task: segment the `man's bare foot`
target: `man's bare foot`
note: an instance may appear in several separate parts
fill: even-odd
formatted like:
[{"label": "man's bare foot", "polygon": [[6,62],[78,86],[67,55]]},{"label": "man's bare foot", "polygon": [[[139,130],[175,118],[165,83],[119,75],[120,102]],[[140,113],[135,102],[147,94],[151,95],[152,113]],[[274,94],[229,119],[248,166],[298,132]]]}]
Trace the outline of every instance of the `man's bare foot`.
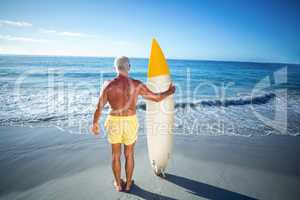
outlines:
[{"label": "man's bare foot", "polygon": [[116,181],[115,179],[114,182],[114,186],[117,191],[120,192],[123,190],[123,187],[125,183],[123,179],[121,179],[119,186]]},{"label": "man's bare foot", "polygon": [[125,190],[126,192],[130,192],[132,188],[133,183],[134,185],[134,180],[133,180],[130,182],[127,181],[125,186]]}]

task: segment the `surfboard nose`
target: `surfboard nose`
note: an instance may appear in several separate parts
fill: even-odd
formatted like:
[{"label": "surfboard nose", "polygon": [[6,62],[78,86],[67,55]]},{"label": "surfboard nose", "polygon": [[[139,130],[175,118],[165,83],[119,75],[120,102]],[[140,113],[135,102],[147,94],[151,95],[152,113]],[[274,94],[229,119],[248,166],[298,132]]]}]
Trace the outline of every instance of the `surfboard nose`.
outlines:
[{"label": "surfboard nose", "polygon": [[170,74],[168,65],[164,55],[158,43],[155,38],[153,38],[152,43],[150,57],[148,67],[148,78],[162,75],[168,75]]}]

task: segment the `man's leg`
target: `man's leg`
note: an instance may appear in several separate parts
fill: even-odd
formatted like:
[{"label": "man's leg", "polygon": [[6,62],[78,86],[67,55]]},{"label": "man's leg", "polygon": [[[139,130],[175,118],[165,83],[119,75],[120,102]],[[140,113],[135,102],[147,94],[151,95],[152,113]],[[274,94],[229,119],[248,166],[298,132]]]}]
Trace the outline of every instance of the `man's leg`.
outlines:
[{"label": "man's leg", "polygon": [[132,180],[133,171],[134,167],[134,143],[130,145],[124,145],[124,152],[126,161],[125,162],[126,180],[126,186],[125,190],[129,190],[131,186]]},{"label": "man's leg", "polygon": [[117,143],[119,144],[113,144],[111,145],[112,149],[112,168],[115,179],[114,185],[115,184],[117,190],[121,190],[121,164],[120,160],[121,150],[121,144]]}]

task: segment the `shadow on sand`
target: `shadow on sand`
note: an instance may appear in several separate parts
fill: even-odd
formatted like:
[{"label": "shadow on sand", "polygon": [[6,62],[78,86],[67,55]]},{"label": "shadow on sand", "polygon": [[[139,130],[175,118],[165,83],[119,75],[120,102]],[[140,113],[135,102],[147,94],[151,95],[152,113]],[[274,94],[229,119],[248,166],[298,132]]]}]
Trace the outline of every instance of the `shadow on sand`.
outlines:
[{"label": "shadow on sand", "polygon": [[217,187],[204,183],[199,182],[194,180],[179,176],[171,174],[166,174],[166,178],[165,180],[173,183],[183,188],[185,188],[189,192],[200,197],[215,200],[223,200],[227,199],[234,200],[255,200],[257,199],[248,196]]},{"label": "shadow on sand", "polygon": [[[172,183],[177,185],[187,190],[187,192],[191,193],[194,195],[204,198],[215,200],[256,200],[256,199],[248,196],[217,187],[203,183],[190,179],[171,174],[166,174],[166,178],[163,180],[165,180]],[[139,197],[145,199],[160,199],[173,200],[176,198],[169,197],[159,194],[147,191],[141,188],[137,185],[133,185],[132,187],[131,194]]]},{"label": "shadow on sand", "polygon": [[134,184],[132,187],[132,189],[130,193],[133,195],[135,195],[139,197],[140,198],[148,200],[149,199],[155,199],[172,200],[177,200],[174,198],[168,197],[163,195],[147,191],[139,187],[138,185]]}]

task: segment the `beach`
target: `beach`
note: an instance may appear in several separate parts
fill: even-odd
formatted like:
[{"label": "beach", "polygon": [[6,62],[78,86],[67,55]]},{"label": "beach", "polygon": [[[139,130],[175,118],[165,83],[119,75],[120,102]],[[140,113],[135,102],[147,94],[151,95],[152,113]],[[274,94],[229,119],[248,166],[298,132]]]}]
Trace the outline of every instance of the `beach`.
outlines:
[{"label": "beach", "polygon": [[[97,1],[67,1],[61,0],[41,1],[1,0],[0,17],[0,200],[165,200],[188,200],[199,199],[222,200],[300,200],[300,9],[300,1],[227,1],[223,0],[159,1]],[[119,180],[119,143],[126,144],[126,159],[123,151],[121,158],[122,172]],[[132,162],[132,152],[135,163],[133,177],[134,183],[131,188]],[[128,181],[126,180],[125,165],[127,169]],[[135,142],[133,153],[131,145]]]},{"label": "beach", "polygon": [[165,179],[155,176],[152,170],[148,159],[146,137],[140,136],[136,145],[134,178],[135,182],[131,194],[116,192],[112,184],[113,178],[110,164],[111,160],[110,148],[106,139],[100,136],[87,135],[72,135],[55,128],[0,128],[1,136],[1,161],[0,172],[1,180],[0,199],[298,199],[300,192],[300,163],[299,159],[300,151],[299,143],[300,137],[271,136],[243,137],[217,136],[175,136],[173,153],[170,159]]},{"label": "beach", "polygon": [[[104,108],[100,121],[101,132],[100,136],[93,136],[89,131],[100,91],[105,81],[113,79],[116,74],[112,68],[113,58],[83,57],[19,56],[0,56],[0,101],[1,105],[0,110],[0,199],[132,199],[296,199],[300,197],[300,169],[300,136],[300,96],[299,65],[266,63],[180,60],[168,60],[173,82],[176,87],[175,100],[175,111],[173,128],[174,142],[171,158],[168,163],[166,179],[155,176],[151,168],[148,155],[145,122],[146,107],[144,99],[138,98],[137,113],[139,123],[139,138],[136,145],[135,158],[134,185],[130,194],[116,192],[113,186],[113,177],[111,167],[111,152],[103,127],[104,121],[110,111],[108,105]],[[131,59],[132,69],[130,76],[146,83],[148,59]],[[126,178],[123,170],[122,177]]]}]

